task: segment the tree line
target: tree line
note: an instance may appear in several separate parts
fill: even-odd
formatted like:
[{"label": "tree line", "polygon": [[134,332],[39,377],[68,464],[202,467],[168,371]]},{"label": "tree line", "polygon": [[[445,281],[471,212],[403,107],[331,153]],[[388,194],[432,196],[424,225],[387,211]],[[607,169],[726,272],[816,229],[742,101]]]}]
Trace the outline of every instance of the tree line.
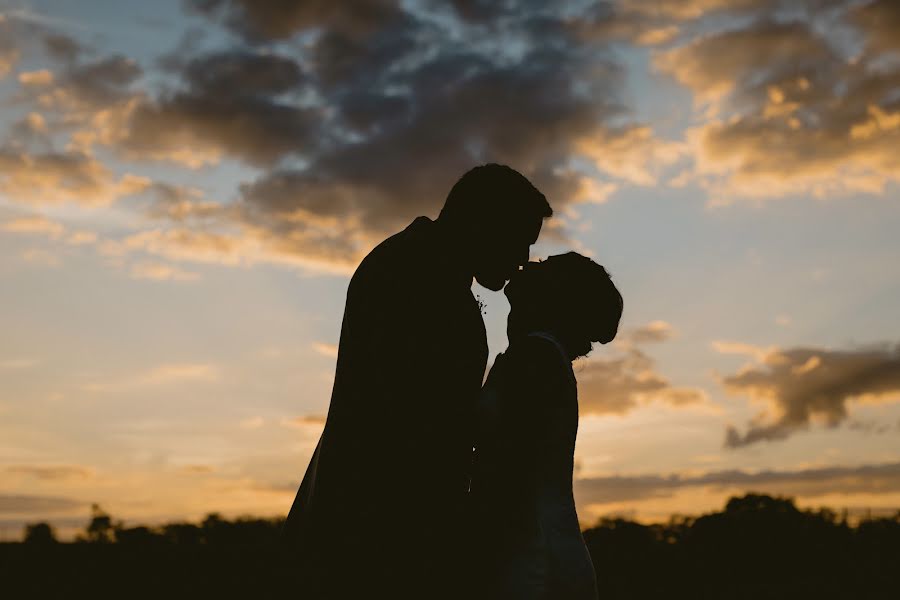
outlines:
[{"label": "tree line", "polygon": [[[900,599],[900,512],[890,517],[867,518],[851,524],[845,515],[828,509],[800,510],[792,499],[759,494],[730,498],[723,510],[697,517],[674,517],[665,523],[643,524],[621,518],[605,518],[583,533],[595,566],[601,599],[695,598],[700,599]],[[21,542],[0,544],[0,578],[4,589],[18,589],[30,598],[80,597],[101,585],[122,591],[122,597],[302,597],[302,582],[293,581],[291,557],[279,551],[278,540],[283,518],[240,517],[230,520],[212,512],[199,523],[173,522],[155,526],[125,526],[95,504],[86,526],[71,543],[58,543],[53,528],[45,521],[26,525]],[[366,560],[366,556],[347,556],[348,576],[352,576],[353,564]]]}]

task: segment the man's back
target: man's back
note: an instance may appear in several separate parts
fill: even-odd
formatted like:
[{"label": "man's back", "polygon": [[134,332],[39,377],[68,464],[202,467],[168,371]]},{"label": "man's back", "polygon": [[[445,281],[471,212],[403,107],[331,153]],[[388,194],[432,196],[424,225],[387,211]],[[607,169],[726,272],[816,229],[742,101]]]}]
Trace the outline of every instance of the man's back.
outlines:
[{"label": "man's back", "polygon": [[331,403],[324,431],[289,516],[286,533],[298,547],[316,555],[321,572],[333,571],[349,559],[348,574],[363,566],[389,580],[409,577],[411,568],[443,568],[432,563],[451,561],[467,487],[472,445],[472,410],[480,388],[487,356],[484,326],[471,290],[471,276],[455,262],[454,250],[434,222],[420,216],[410,227],[385,241],[369,254],[355,273],[348,290]]}]

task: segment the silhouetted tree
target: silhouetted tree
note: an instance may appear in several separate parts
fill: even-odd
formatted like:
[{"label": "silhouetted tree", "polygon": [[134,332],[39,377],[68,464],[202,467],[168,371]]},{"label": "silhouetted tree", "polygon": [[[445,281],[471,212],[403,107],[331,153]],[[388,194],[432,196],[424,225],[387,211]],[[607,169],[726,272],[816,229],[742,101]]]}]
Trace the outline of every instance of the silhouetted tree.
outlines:
[{"label": "silhouetted tree", "polygon": [[23,542],[27,544],[38,545],[55,544],[57,541],[53,528],[47,522],[37,522],[39,523],[26,524],[23,538]]},{"label": "silhouetted tree", "polygon": [[[665,523],[647,525],[620,518],[603,520],[583,533],[595,566],[601,598],[605,600],[694,599],[723,600],[763,599],[894,599],[900,584],[900,515],[864,519],[854,526],[830,509],[800,510],[792,499],[754,493],[731,499],[723,510],[698,517],[672,517]],[[96,593],[97,580],[115,589],[137,593],[141,597],[230,597],[263,598],[287,597],[296,590],[291,579],[297,569],[296,560],[281,553],[276,542],[283,520],[242,517],[230,520],[217,513],[208,514],[201,523],[173,522],[156,527],[141,525],[125,527],[95,505],[82,539],[103,543],[88,544],[44,543],[55,538],[47,523],[28,524],[22,544],[0,544],[0,580],[5,598],[81,597]],[[358,562],[366,558],[347,556],[346,577],[359,577]],[[6,590],[23,590],[18,595]]]},{"label": "silhouetted tree", "polygon": [[91,520],[85,532],[87,541],[94,543],[111,543],[114,539],[114,527],[110,515],[103,511],[98,504],[92,504],[91,508],[92,516]]}]

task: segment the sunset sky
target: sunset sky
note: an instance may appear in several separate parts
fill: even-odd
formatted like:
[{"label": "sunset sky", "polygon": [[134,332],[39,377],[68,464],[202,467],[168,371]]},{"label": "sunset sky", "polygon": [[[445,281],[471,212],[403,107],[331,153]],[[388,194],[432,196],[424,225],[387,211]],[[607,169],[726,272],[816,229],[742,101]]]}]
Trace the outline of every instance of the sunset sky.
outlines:
[{"label": "sunset sky", "polygon": [[[498,161],[522,171],[545,193],[555,211],[533,252],[533,259],[575,248],[608,267],[626,302],[620,338],[576,363],[581,407],[575,495],[584,525],[610,513],[650,520],[720,508],[729,495],[750,490],[796,496],[800,505],[880,511],[900,510],[900,3],[893,0],[617,0],[612,2],[313,0],[0,0],[0,540],[20,537],[23,523],[47,519],[65,536],[86,524],[93,501],[128,523],[200,518],[207,513],[285,515],[320,433],[329,398],[348,276],[369,248],[419,215],[435,216],[454,180],[473,165]],[[492,356],[505,349],[506,298],[474,285],[483,303]]]}]

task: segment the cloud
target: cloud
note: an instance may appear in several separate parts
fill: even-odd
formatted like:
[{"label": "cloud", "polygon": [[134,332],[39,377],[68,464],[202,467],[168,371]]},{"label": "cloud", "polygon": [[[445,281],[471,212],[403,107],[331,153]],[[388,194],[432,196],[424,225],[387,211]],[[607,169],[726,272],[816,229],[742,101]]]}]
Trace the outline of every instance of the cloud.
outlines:
[{"label": "cloud", "polygon": [[38,515],[57,512],[68,512],[73,510],[86,508],[89,503],[69,498],[52,496],[0,494],[0,515]]},{"label": "cloud", "polygon": [[679,490],[689,488],[712,488],[718,490],[730,490],[751,491],[806,497],[816,497],[834,494],[887,494],[900,492],[900,462],[850,467],[839,466],[780,471],[768,470],[753,472],[741,470],[727,470],[710,472],[702,475],[647,475],[594,477],[576,480],[574,486],[580,502],[587,504],[600,504],[671,497]]},{"label": "cloud", "polygon": [[132,278],[160,281],[166,281],[170,280],[179,281],[192,281],[199,278],[199,274],[183,270],[177,267],[157,262],[140,262],[133,265],[129,272]]},{"label": "cloud", "polygon": [[74,465],[14,465],[6,467],[5,472],[15,475],[22,475],[42,480],[48,480],[52,481],[70,479],[86,479],[93,476],[93,470],[82,466]]},{"label": "cloud", "polygon": [[59,61],[66,62],[77,60],[82,53],[86,50],[84,46],[75,39],[65,34],[57,32],[48,32],[43,35],[42,41],[45,49],[51,58]]},{"label": "cloud", "polygon": [[[310,269],[326,273],[349,274],[355,263],[348,259],[349,253],[343,249],[346,242],[333,233],[330,240],[321,240],[318,233],[298,231],[282,235],[260,228],[245,226],[236,231],[232,229],[221,232],[188,227],[162,228],[141,231],[117,240],[106,240],[100,243],[100,252],[114,259],[138,252],[161,257],[174,261],[184,261],[232,266],[248,266],[260,263],[266,263]],[[335,248],[330,246],[332,240]]]},{"label": "cloud", "polygon": [[305,415],[288,419],[282,419],[281,424],[286,427],[297,428],[303,428],[308,427],[321,428],[325,423],[325,416],[321,415]]},{"label": "cloud", "polygon": [[574,364],[579,388],[579,407],[582,415],[597,414],[624,414],[640,406],[655,402],[660,402],[673,406],[698,405],[706,402],[708,398],[704,390],[673,386],[668,379],[656,371],[655,361],[638,346],[643,344],[664,342],[672,338],[675,331],[671,324],[659,319],[621,333],[615,344],[620,350],[617,356],[609,358],[589,358]]},{"label": "cloud", "polygon": [[0,14],[0,80],[10,73],[14,66],[18,63],[20,56],[20,52],[16,46],[11,31],[12,27],[8,19]]},{"label": "cloud", "polygon": [[304,105],[298,95],[306,90],[306,76],[293,58],[270,53],[232,50],[193,57],[181,66],[182,88],[153,100],[143,99],[133,104],[115,144],[130,157],[176,160],[193,167],[218,161],[225,154],[236,156],[254,165],[271,166],[283,157],[308,152],[316,146],[323,113],[319,107]]},{"label": "cloud", "polygon": [[14,358],[10,359],[6,359],[0,360],[0,369],[5,369],[14,370],[32,368],[41,362],[37,360],[28,358]]},{"label": "cloud", "polygon": [[136,61],[121,55],[110,55],[99,59],[83,63],[72,63],[66,66],[59,76],[58,84],[53,82],[57,79],[45,70],[32,74],[30,85],[50,88],[39,92],[38,100],[43,106],[73,109],[93,109],[106,107],[129,98],[134,92],[132,88],[144,72]]},{"label": "cloud", "polygon": [[350,0],[338,4],[327,0],[307,0],[303,2],[293,2],[281,0],[185,0],[186,5],[196,12],[224,22],[229,28],[251,41],[260,41],[284,39],[304,30],[316,27],[322,27],[349,33],[364,34],[401,15],[397,0]]},{"label": "cloud", "polygon": [[900,48],[898,37],[900,33],[900,6],[892,0],[876,0],[871,2],[861,3],[851,14],[851,19],[868,34],[866,41],[868,51],[876,55],[882,52],[897,52]]},{"label": "cloud", "polygon": [[203,383],[216,383],[223,377],[220,368],[216,365],[209,363],[172,363],[162,365],[122,378],[105,381],[89,383],[84,386],[85,390],[95,392],[108,392],[134,388],[162,386],[173,384],[182,384],[194,382]]},{"label": "cloud", "polygon": [[14,202],[39,205],[70,203],[92,206],[103,206],[108,205],[123,197],[136,194],[147,188],[150,180],[130,174],[115,177],[106,166],[90,155],[77,150],[53,151],[33,154],[8,148],[0,148],[0,192]]},{"label": "cloud", "polygon": [[58,222],[52,221],[41,215],[34,215],[36,216],[23,217],[11,220],[0,224],[0,228],[4,231],[17,233],[40,234],[45,234],[52,238],[58,238],[65,232],[65,227]]},{"label": "cloud", "polygon": [[642,405],[654,402],[660,402],[673,406],[693,405],[705,402],[707,397],[703,390],[673,386],[668,379],[655,371],[655,362],[641,350],[631,347],[621,356],[608,359],[589,359],[576,365],[576,373],[579,389],[579,407],[582,415],[599,414],[624,414]]},{"label": "cloud", "polygon": [[847,420],[850,402],[863,399],[882,400],[900,396],[900,345],[852,350],[835,350],[823,348],[793,348],[784,350],[772,349],[764,352],[749,346],[746,351],[756,357],[756,363],[748,365],[734,374],[719,379],[729,393],[749,396],[767,402],[770,408],[753,421],[743,435],[733,427],[727,428],[725,445],[732,448],[749,445],[762,441],[781,440],[807,428],[816,420],[832,428]]},{"label": "cloud", "polygon": [[777,351],[777,347],[773,346],[765,348],[739,342],[721,341],[712,341],[711,346],[717,352],[723,354],[733,354],[744,355],[752,357],[759,362],[764,362],[769,354]]},{"label": "cloud", "polygon": [[61,258],[55,253],[49,250],[41,248],[29,248],[22,252],[21,257],[24,261],[35,265],[52,268],[59,267],[62,263]]},{"label": "cloud", "polygon": [[[339,7],[327,2],[284,3],[280,1],[196,0],[185,5],[240,35],[244,42],[229,49],[202,50],[188,44],[165,58],[161,79],[124,55],[94,57],[71,38],[40,36],[46,51],[59,60],[52,71],[30,73],[24,92],[44,111],[42,135],[68,134],[70,163],[80,156],[86,180],[117,182],[93,157],[94,147],[105,146],[127,161],[171,161],[194,169],[232,157],[263,171],[240,187],[238,201],[217,207],[193,195],[156,203],[160,216],[169,216],[177,226],[138,238],[165,258],[198,257],[197,246],[213,244],[216,263],[239,265],[261,260],[345,273],[377,242],[421,214],[435,214],[454,181],[474,164],[500,161],[523,171],[549,197],[561,218],[578,202],[602,202],[624,184],[651,185],[666,169],[684,158],[685,143],[659,139],[651,128],[635,119],[623,100],[625,70],[606,39],[585,37],[573,24],[584,7],[572,2],[564,11],[521,0],[502,5],[462,2],[451,5],[360,0]],[[67,188],[50,183],[45,186],[19,185],[16,190],[43,189],[42,202],[74,195],[50,191]],[[164,195],[163,185],[128,176],[135,189]],[[39,156],[16,148],[31,173],[40,173]],[[188,233],[177,224],[203,216],[208,220]],[[89,194],[105,204],[128,191]],[[274,40],[289,40],[291,53],[269,43]]]},{"label": "cloud", "polygon": [[[126,121],[128,133],[118,144],[138,156],[153,156],[157,150],[171,158],[173,149],[185,149],[185,161],[196,166],[229,154],[255,165],[274,167],[241,187],[240,202],[231,216],[249,234],[289,255],[307,256],[314,262],[354,264],[380,238],[405,226],[415,215],[436,213],[454,180],[476,163],[492,161],[510,164],[529,176],[559,210],[579,201],[601,201],[617,186],[572,168],[573,160],[582,157],[610,178],[643,185],[655,182],[660,170],[683,155],[683,144],[659,140],[650,128],[631,118],[619,95],[625,72],[603,40],[583,40],[571,25],[571,18],[523,1],[508,7],[360,2],[346,9],[319,2],[295,4],[214,0],[188,3],[195,10],[225,24],[251,42],[304,35],[293,63],[276,54],[247,50],[190,57],[179,66],[182,87],[151,102],[140,102]],[[478,17],[485,10],[503,17],[489,24]],[[256,75],[270,70],[280,76],[269,79]]]},{"label": "cloud", "polygon": [[635,328],[628,333],[627,338],[630,341],[637,344],[644,343],[653,343],[666,341],[670,339],[674,336],[674,329],[668,322],[657,320],[648,323],[643,326]]},{"label": "cloud", "polygon": [[49,85],[53,82],[53,74],[49,70],[41,69],[42,70],[23,72],[19,73],[18,78],[19,83],[25,86],[30,86],[41,87]]},{"label": "cloud", "polygon": [[333,357],[337,357],[338,348],[335,344],[331,344],[319,342],[314,342],[312,345],[314,351],[324,356]]},{"label": "cloud", "polygon": [[240,421],[239,426],[244,429],[259,429],[265,425],[265,419],[260,416],[252,416],[244,419]]},{"label": "cloud", "polygon": [[[49,219],[42,215],[31,215],[10,220],[0,224],[0,231],[30,235],[43,235],[54,241],[59,240],[71,246],[83,246],[93,244],[97,241],[97,235],[93,232],[85,230],[78,230],[70,231],[61,223]],[[51,252],[44,250],[45,255],[50,255]]]},{"label": "cloud", "polygon": [[[900,143],[900,100],[895,93],[900,80],[900,63],[896,59],[900,44],[896,3],[881,0],[868,3],[831,1],[802,4],[782,2],[742,3],[748,19],[720,21],[728,24],[697,29],[686,43],[656,52],[654,66],[691,90],[697,103],[697,120],[700,124],[688,132],[688,142],[695,160],[694,170],[698,183],[708,190],[714,203],[726,203],[738,198],[763,198],[799,195],[825,196],[850,193],[880,194],[888,183],[900,180],[900,161],[895,150]],[[851,34],[862,41],[861,52],[849,40]]]},{"label": "cloud", "polygon": [[142,384],[162,384],[180,381],[217,381],[220,375],[218,367],[208,363],[179,363],[163,365],[153,368],[145,374],[138,377],[137,381]]}]

